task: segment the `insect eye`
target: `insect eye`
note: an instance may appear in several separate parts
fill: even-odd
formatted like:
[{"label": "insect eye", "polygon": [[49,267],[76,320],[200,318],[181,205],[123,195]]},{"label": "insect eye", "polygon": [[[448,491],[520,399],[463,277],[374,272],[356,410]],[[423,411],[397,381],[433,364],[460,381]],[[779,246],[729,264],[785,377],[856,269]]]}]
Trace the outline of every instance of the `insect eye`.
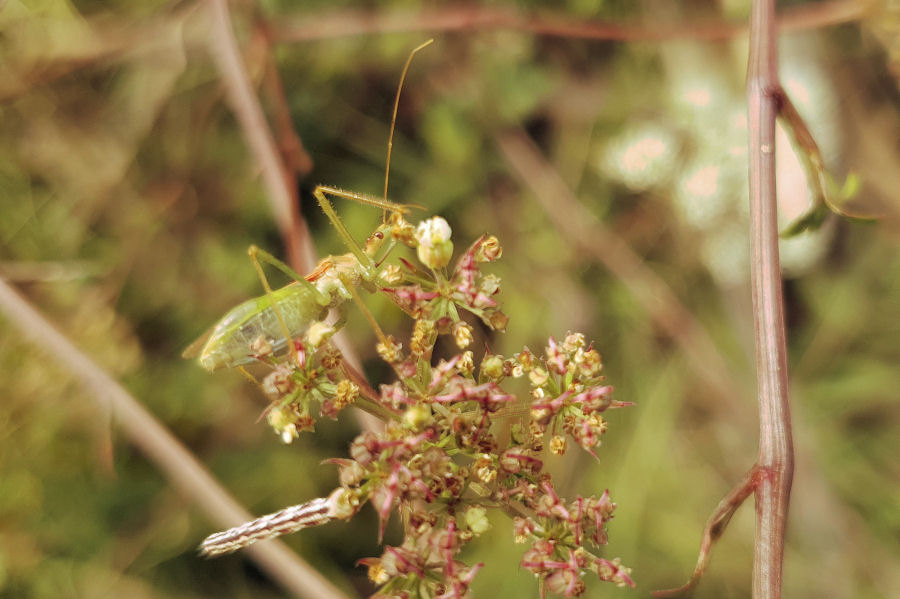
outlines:
[{"label": "insect eye", "polygon": [[379,231],[378,231],[374,233],[374,236],[375,238],[380,240],[384,238],[384,236],[383,232]]}]

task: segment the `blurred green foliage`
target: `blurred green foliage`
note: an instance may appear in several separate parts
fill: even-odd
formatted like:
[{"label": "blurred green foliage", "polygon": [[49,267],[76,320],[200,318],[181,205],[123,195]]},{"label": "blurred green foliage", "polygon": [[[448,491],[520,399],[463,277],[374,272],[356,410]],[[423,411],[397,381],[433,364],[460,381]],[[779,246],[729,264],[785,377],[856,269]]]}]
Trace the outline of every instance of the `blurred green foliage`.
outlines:
[{"label": "blurred green foliage", "polygon": [[[421,205],[451,221],[459,250],[486,231],[505,244],[499,273],[511,332],[482,340],[498,353],[542,348],[547,336],[581,329],[603,354],[618,398],[638,406],[614,412],[599,463],[573,453],[555,468],[566,489],[587,494],[608,488],[619,505],[607,553],[634,567],[635,591],[588,583],[588,596],[636,597],[683,582],[693,567],[702,526],[718,500],[753,462],[757,443],[752,325],[747,278],[742,103],[746,40],[619,43],[539,36],[511,31],[447,32],[415,59],[400,106],[391,180],[391,198]],[[282,247],[254,163],[206,50],[207,20],[200,4],[147,0],[129,3],[7,0],[0,13],[0,269],[38,308],[167,424],[253,513],[263,513],[327,493],[335,483],[335,471],[320,460],[344,455],[356,423],[322,424],[318,433],[286,447],[258,421],[266,399],[234,372],[209,374],[179,357],[181,350],[232,305],[261,291],[244,251],[253,242],[278,252]],[[868,598],[900,596],[900,433],[900,262],[898,258],[898,89],[893,53],[876,14],[871,21],[785,36],[782,68],[818,75],[798,101],[834,173],[857,172],[863,184],[857,196],[886,215],[874,225],[830,221],[798,250],[785,246],[787,305],[798,460],[787,552],[786,597]],[[241,555],[205,562],[194,549],[212,527],[117,431],[115,424],[47,356],[34,350],[0,317],[0,597],[275,597],[283,594]],[[308,192],[318,182],[379,194],[391,104],[407,51],[431,34],[426,30],[405,34],[345,36],[277,45],[272,56],[283,80],[293,122],[316,167],[301,183],[302,205],[321,255],[344,251]],[[572,245],[569,233],[556,229],[499,150],[497,136],[519,127],[527,132],[580,200],[659,274],[703,326],[734,373],[732,397],[718,397],[617,277]],[[287,539],[313,565],[348,589],[369,589],[356,559],[377,554],[375,518],[366,510],[351,524],[306,531]],[[474,596],[536,596],[506,522],[498,522],[467,561],[490,561],[477,578]],[[752,506],[746,505],[732,523],[696,596],[748,597],[753,533]],[[314,26],[320,16],[334,19],[334,3],[241,2],[232,5],[252,78],[259,83],[265,59],[252,19]],[[655,11],[656,3],[568,0],[554,14],[656,23],[662,18],[691,19],[700,7]],[[786,213],[799,214],[808,200],[801,169],[780,164]],[[349,229],[360,239],[379,221],[370,207],[339,205]],[[352,344],[379,381],[373,335],[357,316]],[[386,330],[410,326],[390,304],[371,302]],[[386,3],[341,3],[377,18]],[[723,19],[746,15],[747,1],[727,2]],[[419,2],[391,1],[391,14],[417,13]],[[264,107],[272,111],[271,98],[260,84]]]}]

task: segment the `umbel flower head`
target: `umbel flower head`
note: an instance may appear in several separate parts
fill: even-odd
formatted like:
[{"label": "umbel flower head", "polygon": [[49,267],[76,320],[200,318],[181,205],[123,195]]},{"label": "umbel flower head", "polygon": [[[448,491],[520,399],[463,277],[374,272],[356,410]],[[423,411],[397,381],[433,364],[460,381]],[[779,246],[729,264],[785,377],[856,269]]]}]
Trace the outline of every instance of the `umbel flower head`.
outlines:
[{"label": "umbel flower head", "polygon": [[[401,545],[385,547],[380,556],[361,560],[381,598],[469,598],[471,581],[485,564],[465,564],[462,548],[491,531],[497,511],[513,519],[514,541],[527,545],[520,564],[538,578],[541,592],[573,597],[585,592],[590,574],[618,585],[633,585],[629,569],[601,554],[616,507],[609,492],[564,499],[544,464],[576,446],[595,456],[607,427],[603,412],[628,405],[613,399],[613,388],[604,382],[602,358],[581,333],[568,333],[561,342],[551,337],[540,355],[525,349],[511,357],[487,352],[477,361],[474,352],[477,320],[488,330],[504,331],[509,320],[499,307],[500,279],[481,268],[500,258],[503,251],[496,237],[479,237],[447,271],[453,254],[450,226],[437,216],[420,224],[411,236],[405,223],[403,240],[414,247],[424,270],[402,259],[382,263],[379,289],[414,320],[408,340],[379,332],[378,354],[393,371],[394,379],[375,389],[348,367],[329,340],[339,325],[314,324],[285,357],[260,342],[259,359],[272,369],[261,385],[272,400],[265,417],[285,443],[314,428],[316,415],[336,418],[350,403],[367,409],[386,420],[383,429],[362,432],[350,445],[348,457],[330,460],[338,469],[340,485],[329,498],[317,499],[210,537],[201,550],[210,555],[231,551],[261,538],[353,516],[367,501],[379,516],[381,537],[390,518],[399,514],[404,534]],[[459,352],[434,360],[434,348],[443,336],[442,352]]]}]

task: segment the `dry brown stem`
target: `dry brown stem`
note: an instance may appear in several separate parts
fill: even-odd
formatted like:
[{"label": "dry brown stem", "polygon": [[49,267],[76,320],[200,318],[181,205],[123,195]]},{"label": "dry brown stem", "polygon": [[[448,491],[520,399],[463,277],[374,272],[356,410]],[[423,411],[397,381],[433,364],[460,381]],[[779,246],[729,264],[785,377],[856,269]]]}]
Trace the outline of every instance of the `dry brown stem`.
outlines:
[{"label": "dry brown stem", "polygon": [[[212,57],[220,71],[227,94],[252,153],[261,170],[272,212],[286,248],[289,263],[298,273],[310,272],[315,268],[316,253],[307,224],[300,213],[294,176],[284,162],[252,86],[235,37],[226,0],[208,0],[211,19],[210,48]],[[286,104],[279,109],[282,135],[290,138],[293,149],[305,152],[302,142],[293,130]],[[361,370],[360,362],[342,333],[338,333],[332,340],[349,363],[357,370]],[[303,158],[295,156],[299,169],[307,168]],[[373,426],[373,422],[363,417],[365,427]],[[277,87],[281,87],[280,79],[275,72]],[[309,167],[312,160],[307,156]]]},{"label": "dry brown stem", "polygon": [[621,236],[607,227],[581,204],[556,170],[546,160],[535,145],[520,128],[495,135],[495,140],[504,158],[515,174],[533,193],[555,227],[589,256],[601,263],[621,281],[647,312],[653,322],[675,340],[684,352],[692,368],[717,397],[721,405],[728,405],[733,414],[747,410],[736,395],[733,383],[735,376],[720,355],[713,341],[663,279],[648,267]]},{"label": "dry brown stem", "polygon": [[[752,595],[754,599],[781,599],[784,549],[787,517],[794,465],[794,459],[789,397],[786,339],[778,240],[775,168],[775,121],[785,101],[777,72],[777,54],[774,0],[755,0],[752,5],[747,90],[749,113],[749,188],[751,223],[751,282],[757,355],[759,427],[759,450],[756,464],[741,483],[719,504],[705,531],[696,569],[689,582],[678,589],[660,592],[657,596],[668,597],[689,592],[695,587],[704,571],[712,544],[723,532],[735,509],[753,491],[756,499],[756,531],[753,572]],[[796,111],[790,114],[803,147],[816,149],[815,143]]]},{"label": "dry brown stem", "polygon": [[270,100],[274,114],[275,126],[278,133],[278,146],[287,175],[287,185],[296,190],[296,178],[302,178],[309,174],[313,167],[313,162],[295,129],[291,117],[286,92],[272,50],[272,43],[267,34],[267,30],[262,27],[258,27],[264,38],[265,44],[265,70],[263,82],[266,94]]},{"label": "dry brown stem", "polygon": [[[632,25],[612,22],[579,20],[545,11],[539,15],[526,13],[504,7],[470,5],[444,7],[413,12],[409,11],[383,12],[372,10],[339,10],[270,22],[272,39],[281,42],[296,42],[377,34],[412,32],[436,32],[509,30],[576,39],[628,41],[654,41],[674,39],[709,40],[728,39],[747,32],[747,24],[718,21],[705,23],[683,22]],[[873,3],[848,0],[838,0],[784,10],[777,24],[783,31],[816,28],[862,19],[871,10]]]},{"label": "dry brown stem", "polygon": [[753,575],[753,598],[758,599],[778,599],[781,595],[784,543],[794,460],[789,398],[787,353],[778,241],[775,175],[775,125],[779,108],[776,35],[774,0],[755,0],[752,6],[747,92],[749,109],[749,187],[751,219],[751,280],[757,353],[758,400],[760,423],[759,453],[756,466],[760,474],[756,492],[756,534]]},{"label": "dry brown stem", "polygon": [[276,143],[247,73],[233,30],[226,0],[208,0],[210,19],[210,47],[211,55],[221,74],[228,98],[234,110],[250,149],[259,167],[276,224],[286,245],[289,263],[299,272],[310,272],[315,265],[314,252],[307,226],[300,214],[294,186],[287,182],[293,180],[281,160]]},{"label": "dry brown stem", "polygon": [[[182,494],[198,505],[216,526],[227,529],[253,518],[211,475],[171,433],[114,379],[77,348],[7,283],[0,278],[0,310],[23,337],[68,371],[97,402],[102,410],[110,411],[123,432],[139,451],[163,473]],[[250,551],[250,556],[259,566],[285,589],[298,598],[338,599],[346,596],[280,542],[256,544]]]}]

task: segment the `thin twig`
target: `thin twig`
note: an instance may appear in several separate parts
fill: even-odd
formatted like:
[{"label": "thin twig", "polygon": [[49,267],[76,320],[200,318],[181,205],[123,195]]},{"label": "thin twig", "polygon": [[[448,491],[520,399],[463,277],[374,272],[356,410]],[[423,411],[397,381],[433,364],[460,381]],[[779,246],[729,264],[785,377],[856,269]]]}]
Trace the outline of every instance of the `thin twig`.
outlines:
[{"label": "thin twig", "polygon": [[[721,535],[730,518],[716,518],[723,507],[749,488],[756,494],[756,528],[752,595],[754,599],[781,599],[785,535],[794,461],[789,399],[786,338],[778,241],[775,166],[775,124],[783,98],[777,72],[777,54],[774,0],[753,0],[750,25],[750,52],[747,83],[749,139],[749,188],[751,223],[751,281],[757,356],[758,401],[760,434],[757,462],[750,474],[752,481],[743,480],[720,504],[711,522],[715,522],[717,536]],[[709,548],[704,541],[694,574],[688,584],[674,591],[688,591],[697,584],[708,559]]]},{"label": "thin twig", "polygon": [[295,195],[288,183],[289,178],[279,156],[276,143],[254,92],[235,38],[226,0],[208,0],[211,27],[210,34],[210,48],[212,57],[222,76],[226,91],[252,153],[261,170],[263,180],[276,224],[287,246],[288,261],[298,272],[310,272],[315,264],[314,253],[305,221],[301,217]]},{"label": "thin twig", "polygon": [[6,280],[14,283],[31,282],[57,282],[83,279],[100,274],[97,264],[83,260],[70,260],[66,261],[12,261],[0,262],[0,276]]},{"label": "thin twig", "polygon": [[533,193],[556,228],[584,252],[600,262],[621,281],[647,312],[654,323],[667,333],[681,347],[693,369],[716,395],[718,401],[736,413],[747,410],[736,394],[734,382],[736,377],[722,358],[711,338],[682,303],[664,280],[651,270],[623,239],[582,206],[560,175],[544,158],[525,132],[519,128],[495,135],[495,140],[504,158],[512,170]]},{"label": "thin twig", "polygon": [[257,29],[263,36],[265,43],[265,66],[264,83],[267,94],[271,101],[279,141],[278,145],[288,177],[287,185],[292,189],[296,189],[295,178],[302,178],[309,174],[313,167],[313,162],[295,129],[290,114],[290,109],[282,79],[275,61],[272,42],[269,38],[267,28],[257,25]]},{"label": "thin twig", "polygon": [[755,466],[747,472],[745,476],[720,502],[709,519],[704,529],[696,566],[692,576],[686,584],[674,589],[656,591],[651,594],[655,597],[664,598],[686,596],[694,589],[699,582],[709,562],[712,547],[721,537],[734,514],[746,498],[754,492],[757,476],[757,470]]},{"label": "thin twig", "polygon": [[[212,24],[210,44],[212,56],[220,71],[227,92],[249,146],[261,170],[275,220],[286,247],[289,264],[298,272],[310,272],[315,268],[316,253],[307,224],[300,212],[294,186],[288,184],[295,179],[281,160],[276,143],[251,84],[235,38],[226,0],[208,0]],[[332,340],[347,361],[357,370],[361,370],[360,361],[343,334],[339,332]],[[363,418],[366,428],[374,424],[371,420]]]},{"label": "thin twig", "polygon": [[[133,444],[170,479],[174,486],[199,506],[218,527],[227,528],[241,524],[252,517],[210,474],[178,440],[114,379],[77,348],[9,285],[0,278],[0,310],[22,335],[67,370],[104,409],[110,410],[121,428]],[[334,599],[345,597],[343,593],[279,542],[259,544],[251,550],[250,557],[268,574],[294,596],[307,598]]]},{"label": "thin twig", "polygon": [[787,353],[778,241],[775,172],[775,141],[776,119],[779,109],[776,36],[774,0],[753,0],[750,24],[750,51],[747,88],[749,111],[749,186],[751,221],[751,281],[757,354],[758,399],[760,424],[759,452],[757,466],[761,474],[756,491],[756,533],[753,575],[753,599],[779,599],[781,595],[784,544],[794,461],[789,399]]},{"label": "thin twig", "polygon": [[[352,10],[342,9],[327,13],[318,13],[269,22],[273,40],[280,42],[297,42],[387,33],[513,30],[548,36],[582,39],[626,41],[657,41],[673,39],[712,40],[730,39],[747,31],[746,24],[720,21],[703,23],[691,22],[672,22],[634,25],[594,20],[581,20],[545,11],[538,15],[521,12],[511,8],[476,5],[466,5],[423,10],[419,12],[403,11]],[[873,8],[875,3],[850,0],[839,0],[792,8],[784,11],[778,22],[781,30],[795,30],[817,28],[863,19]]]}]

